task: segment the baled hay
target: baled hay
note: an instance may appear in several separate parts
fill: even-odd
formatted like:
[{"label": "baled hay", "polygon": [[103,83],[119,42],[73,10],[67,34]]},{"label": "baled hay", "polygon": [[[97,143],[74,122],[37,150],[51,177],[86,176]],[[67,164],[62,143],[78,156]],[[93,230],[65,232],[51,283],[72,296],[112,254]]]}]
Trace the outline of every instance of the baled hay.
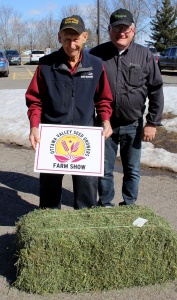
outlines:
[{"label": "baled hay", "polygon": [[[150,209],[139,206],[123,206],[109,209],[101,208],[77,210],[36,210],[22,217],[17,224],[16,244],[18,251],[17,272],[17,279],[15,283],[16,287],[25,291],[40,294],[64,292],[82,292],[118,289],[125,287],[142,286],[165,282],[177,278],[177,236],[168,223],[162,218],[153,213]],[[149,220],[141,227],[132,226],[132,223],[139,217]]]}]

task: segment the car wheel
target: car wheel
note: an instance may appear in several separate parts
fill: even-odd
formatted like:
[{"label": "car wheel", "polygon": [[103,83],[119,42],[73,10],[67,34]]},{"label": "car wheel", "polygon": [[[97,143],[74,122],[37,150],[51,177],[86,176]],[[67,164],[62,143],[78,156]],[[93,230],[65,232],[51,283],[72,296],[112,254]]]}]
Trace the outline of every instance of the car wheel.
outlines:
[{"label": "car wheel", "polygon": [[4,77],[8,77],[9,73],[9,70],[4,73]]}]

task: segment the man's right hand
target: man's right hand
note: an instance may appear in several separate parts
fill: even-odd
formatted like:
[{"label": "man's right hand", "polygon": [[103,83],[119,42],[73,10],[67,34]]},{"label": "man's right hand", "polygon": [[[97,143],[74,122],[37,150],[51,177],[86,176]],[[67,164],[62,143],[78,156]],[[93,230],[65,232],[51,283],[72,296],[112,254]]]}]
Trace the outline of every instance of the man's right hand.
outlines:
[{"label": "man's right hand", "polygon": [[35,151],[36,149],[36,144],[39,143],[40,143],[39,130],[38,128],[34,127],[32,127],[30,131],[29,139],[32,146]]}]

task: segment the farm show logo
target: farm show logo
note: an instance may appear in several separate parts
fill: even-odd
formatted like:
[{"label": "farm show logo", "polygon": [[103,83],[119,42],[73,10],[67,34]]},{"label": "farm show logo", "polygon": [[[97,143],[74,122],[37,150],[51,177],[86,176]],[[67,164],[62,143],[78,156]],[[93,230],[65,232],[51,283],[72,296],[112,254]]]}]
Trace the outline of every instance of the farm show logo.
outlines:
[{"label": "farm show logo", "polygon": [[82,164],[86,158],[90,156],[91,148],[90,143],[87,137],[82,133],[78,131],[74,130],[65,130],[65,131],[58,133],[52,140],[50,144],[50,154],[54,155],[56,161],[57,162],[53,163],[53,168],[66,169],[85,169],[86,165]]}]

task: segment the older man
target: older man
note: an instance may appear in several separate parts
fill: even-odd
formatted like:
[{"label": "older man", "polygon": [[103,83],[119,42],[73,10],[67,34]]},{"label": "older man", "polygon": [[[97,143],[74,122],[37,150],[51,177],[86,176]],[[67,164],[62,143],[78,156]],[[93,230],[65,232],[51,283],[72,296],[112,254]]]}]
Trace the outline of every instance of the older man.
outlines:
[{"label": "older man", "polygon": [[[87,41],[88,34],[85,29],[85,25],[81,17],[77,15],[73,15],[63,19],[61,23],[58,35],[58,39],[62,46],[59,50],[40,59],[37,69],[26,93],[26,101],[28,108],[28,115],[30,122],[30,143],[35,150],[36,144],[40,142],[38,129],[39,123],[70,125],[90,126],[94,126],[95,108],[98,117],[101,121],[103,128],[103,133],[106,139],[112,134],[112,129],[110,125],[111,108],[112,96],[106,74],[101,59],[97,58],[82,50],[83,44]],[[60,207],[61,203],[62,185],[63,174],[48,174],[42,173],[40,176],[40,208],[51,208]],[[74,208],[79,209],[85,207],[89,208],[96,205],[97,189],[97,177],[93,176],[83,176],[73,175],[74,204]]]},{"label": "older man", "polygon": [[[163,95],[163,81],[157,64],[153,55],[147,48],[133,42],[136,30],[134,21],[131,12],[125,9],[118,9],[110,15],[110,24],[108,28],[111,41],[98,46],[90,51],[91,53],[102,58],[108,77],[113,97],[113,113],[111,119],[111,123],[113,130],[113,135],[106,140],[105,151],[105,176],[99,179],[99,204],[102,206],[113,206],[112,201],[114,197],[114,187],[113,174],[114,166],[117,154],[118,145],[120,145],[120,155],[123,167],[123,172],[122,199],[118,200],[120,205],[129,205],[134,204],[137,199],[140,176],[141,140],[147,141],[151,141],[155,138],[156,130],[156,126],[161,125],[161,120],[164,100]],[[143,128],[143,116],[145,109],[145,104],[148,97],[148,112],[146,116],[146,123]]]}]

